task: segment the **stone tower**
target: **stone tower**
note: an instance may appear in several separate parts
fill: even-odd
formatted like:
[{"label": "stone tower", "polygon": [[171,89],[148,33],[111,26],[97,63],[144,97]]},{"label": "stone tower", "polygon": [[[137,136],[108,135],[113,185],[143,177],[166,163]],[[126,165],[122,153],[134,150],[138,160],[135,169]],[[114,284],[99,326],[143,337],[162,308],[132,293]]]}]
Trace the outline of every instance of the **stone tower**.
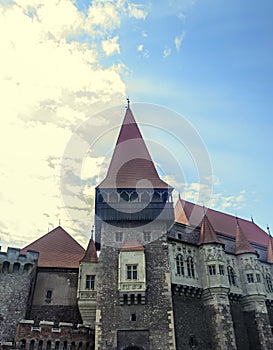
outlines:
[{"label": "stone tower", "polygon": [[168,257],[167,234],[168,227],[173,223],[172,187],[160,179],[130,108],[128,105],[106,177],[96,188],[96,240],[100,250],[98,269],[96,328],[96,350],[116,349],[121,350],[171,350],[175,348],[171,292],[171,284]]}]

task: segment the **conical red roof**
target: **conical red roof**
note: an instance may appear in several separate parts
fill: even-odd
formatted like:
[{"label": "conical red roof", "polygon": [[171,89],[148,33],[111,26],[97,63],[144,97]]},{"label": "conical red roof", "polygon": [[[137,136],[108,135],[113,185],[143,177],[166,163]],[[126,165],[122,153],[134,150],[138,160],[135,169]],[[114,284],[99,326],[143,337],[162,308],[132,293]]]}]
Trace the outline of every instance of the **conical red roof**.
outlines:
[{"label": "conical red roof", "polygon": [[[179,199],[175,206],[175,221],[182,224],[189,225],[193,227],[201,227],[201,224],[204,213],[203,207],[199,205],[185,200]],[[235,238],[236,228],[236,220],[235,216],[212,209],[206,207],[206,214],[210,221],[215,231],[220,234],[228,237]],[[249,241],[262,246],[267,247],[268,241],[268,237],[267,233],[262,230],[257,224],[251,221],[239,218],[237,220],[245,235]]]},{"label": "conical red roof", "polygon": [[167,183],[160,179],[151,157],[143,139],[140,131],[130,108],[128,106],[124,119],[107,173],[106,178],[96,187],[101,188],[171,188]]},{"label": "conical red roof", "polygon": [[255,249],[251,246],[244,233],[242,229],[239,224],[238,222],[237,224],[236,230],[235,245],[235,253],[236,255],[240,254],[249,253],[256,253]]},{"label": "conical red roof", "polygon": [[210,243],[216,243],[224,245],[224,243],[219,239],[218,238],[216,233],[214,229],[207,216],[208,215],[204,215],[201,225],[199,240],[198,244],[200,245]]},{"label": "conical red roof", "polygon": [[269,263],[273,263],[273,245],[272,238],[269,234],[268,236],[268,241],[267,252],[267,256],[266,261]]},{"label": "conical red roof", "polygon": [[92,238],[90,240],[84,256],[81,262],[87,262],[96,263],[98,262],[98,258],[96,249],[95,244]]},{"label": "conical red roof", "polygon": [[85,251],[83,247],[62,228],[59,226],[43,236],[22,249],[20,253],[26,253],[27,250],[34,250],[39,252],[38,267],[55,267],[74,268],[78,268],[80,260],[83,258]]}]

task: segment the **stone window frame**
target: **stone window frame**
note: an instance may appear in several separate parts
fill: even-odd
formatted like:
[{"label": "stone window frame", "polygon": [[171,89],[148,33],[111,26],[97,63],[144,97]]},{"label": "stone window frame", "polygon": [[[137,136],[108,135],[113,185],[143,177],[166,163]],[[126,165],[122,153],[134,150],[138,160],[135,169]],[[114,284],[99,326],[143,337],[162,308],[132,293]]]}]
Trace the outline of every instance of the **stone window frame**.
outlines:
[{"label": "stone window frame", "polygon": [[175,259],[176,263],[176,274],[180,276],[180,275],[184,276],[185,275],[184,266],[184,262],[183,255],[181,254],[177,254]]},{"label": "stone window frame", "polygon": [[143,234],[143,240],[146,242],[150,242],[151,240],[151,231],[144,231]]},{"label": "stone window frame", "polygon": [[194,260],[192,256],[188,256],[186,260],[187,270],[187,276],[190,278],[195,278],[196,273],[195,272],[195,267]]},{"label": "stone window frame", "polygon": [[248,283],[254,283],[254,274],[252,273],[246,273],[246,278]]},{"label": "stone window frame", "polygon": [[219,265],[219,274],[221,275],[225,275],[224,265],[220,264]]},{"label": "stone window frame", "polygon": [[121,231],[116,231],[115,234],[115,241],[118,242],[123,242],[123,232]]},{"label": "stone window frame", "polygon": [[214,264],[209,264],[208,267],[208,272],[210,276],[215,276],[216,274],[216,265]]},{"label": "stone window frame", "polygon": [[236,275],[233,267],[229,265],[228,264],[227,269],[229,283],[230,285],[234,285],[235,287],[236,283]]},{"label": "stone window frame", "polygon": [[88,275],[86,275],[85,284],[85,289],[88,290],[95,290],[95,285],[96,275],[92,274]]},{"label": "stone window frame", "polygon": [[126,264],[126,279],[131,281],[135,281],[138,280],[138,264]]},{"label": "stone window frame", "polygon": [[270,273],[267,273],[265,277],[266,287],[267,291],[271,293],[273,292],[273,286],[271,277]]}]

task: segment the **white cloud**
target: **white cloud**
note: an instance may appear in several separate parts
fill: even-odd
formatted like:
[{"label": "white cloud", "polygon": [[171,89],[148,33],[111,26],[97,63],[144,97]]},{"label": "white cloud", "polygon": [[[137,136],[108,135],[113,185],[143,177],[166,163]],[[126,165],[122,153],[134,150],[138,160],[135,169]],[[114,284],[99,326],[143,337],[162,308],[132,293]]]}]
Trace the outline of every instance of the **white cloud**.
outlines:
[{"label": "white cloud", "polygon": [[102,48],[106,55],[106,56],[110,56],[114,54],[115,53],[120,53],[120,47],[117,41],[118,41],[118,36],[116,36],[107,40],[103,40],[102,43]]},{"label": "white cloud", "polygon": [[145,48],[143,44],[139,44],[137,47],[137,51],[142,54],[140,55],[144,58],[149,58],[150,56],[149,51]]},{"label": "white cloud", "polygon": [[180,51],[181,45],[185,37],[185,32],[184,32],[179,35],[175,37],[174,42],[175,46],[177,51]]},{"label": "white cloud", "polygon": [[[1,153],[0,164],[0,239],[8,244],[23,245],[47,232],[49,224],[58,225],[58,218],[70,233],[76,232],[80,235],[81,243],[85,244],[90,228],[93,223],[89,204],[92,188],[86,184],[88,176],[83,169],[82,178],[77,182],[73,172],[77,167],[77,158],[71,160],[75,166],[67,169],[66,177],[74,176],[76,183],[72,181],[67,194],[71,208],[75,214],[73,220],[61,197],[60,188],[60,173],[61,159],[66,145],[76,127],[84,120],[90,119],[94,125],[100,125],[106,122],[103,118],[93,117],[99,110],[118,104],[125,100],[125,85],[120,77],[124,67],[123,63],[102,68],[98,48],[102,45],[106,54],[110,55],[120,50],[117,37],[113,37],[113,31],[119,27],[124,17],[128,15],[124,1],[94,1],[85,15],[76,8],[74,1],[66,0],[15,0],[11,2],[0,3],[0,71],[1,113],[0,144]],[[131,6],[130,15],[136,18],[144,18],[144,12],[136,6]],[[92,163],[89,176],[94,178],[99,167]]]},{"label": "white cloud", "polygon": [[144,10],[143,5],[133,3],[129,3],[128,6],[129,17],[133,17],[137,19],[145,19],[147,15],[147,11]]},{"label": "white cloud", "polygon": [[163,58],[165,58],[171,55],[171,49],[166,47],[163,52]]}]

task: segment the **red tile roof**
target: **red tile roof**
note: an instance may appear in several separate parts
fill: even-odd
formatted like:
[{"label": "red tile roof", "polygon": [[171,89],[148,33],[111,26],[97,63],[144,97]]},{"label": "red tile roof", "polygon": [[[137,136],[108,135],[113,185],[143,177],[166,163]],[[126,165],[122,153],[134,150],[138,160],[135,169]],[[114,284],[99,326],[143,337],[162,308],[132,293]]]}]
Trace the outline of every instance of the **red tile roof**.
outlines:
[{"label": "red tile roof", "polygon": [[161,180],[158,174],[142,136],[130,108],[127,108],[123,123],[121,127],[117,142],[113,154],[106,177],[97,187],[100,188],[173,188],[165,182]]},{"label": "red tile roof", "polygon": [[235,254],[237,255],[247,253],[255,253],[255,249],[251,246],[242,229],[238,221],[236,228],[235,243]]},{"label": "red tile roof", "polygon": [[85,251],[83,247],[62,228],[59,226],[43,236],[22,249],[20,253],[24,253],[28,250],[34,250],[39,252],[38,267],[50,267],[73,268],[79,268],[79,261],[84,257]]},{"label": "red tile roof", "polygon": [[96,249],[95,244],[92,238],[90,240],[84,256],[81,262],[87,262],[96,263],[98,262],[98,258]]},{"label": "red tile roof", "polygon": [[[200,227],[203,216],[204,211],[202,206],[186,201],[180,199],[177,202],[175,208],[175,221],[183,224],[190,225],[194,227]],[[208,208],[206,211],[206,214],[216,232],[227,236],[235,238],[236,228],[236,220],[235,216],[231,215]],[[238,221],[248,241],[267,247],[268,242],[267,233],[265,232],[258,226],[254,222],[239,218],[238,217]]]},{"label": "red tile roof", "polygon": [[200,245],[210,243],[216,243],[224,245],[224,243],[218,238],[216,233],[214,229],[207,216],[205,214],[202,220],[200,233],[199,240],[198,244]]},{"label": "red tile roof", "polygon": [[123,244],[120,249],[122,251],[143,251],[144,249],[143,245],[138,241],[136,240],[126,240]]}]

